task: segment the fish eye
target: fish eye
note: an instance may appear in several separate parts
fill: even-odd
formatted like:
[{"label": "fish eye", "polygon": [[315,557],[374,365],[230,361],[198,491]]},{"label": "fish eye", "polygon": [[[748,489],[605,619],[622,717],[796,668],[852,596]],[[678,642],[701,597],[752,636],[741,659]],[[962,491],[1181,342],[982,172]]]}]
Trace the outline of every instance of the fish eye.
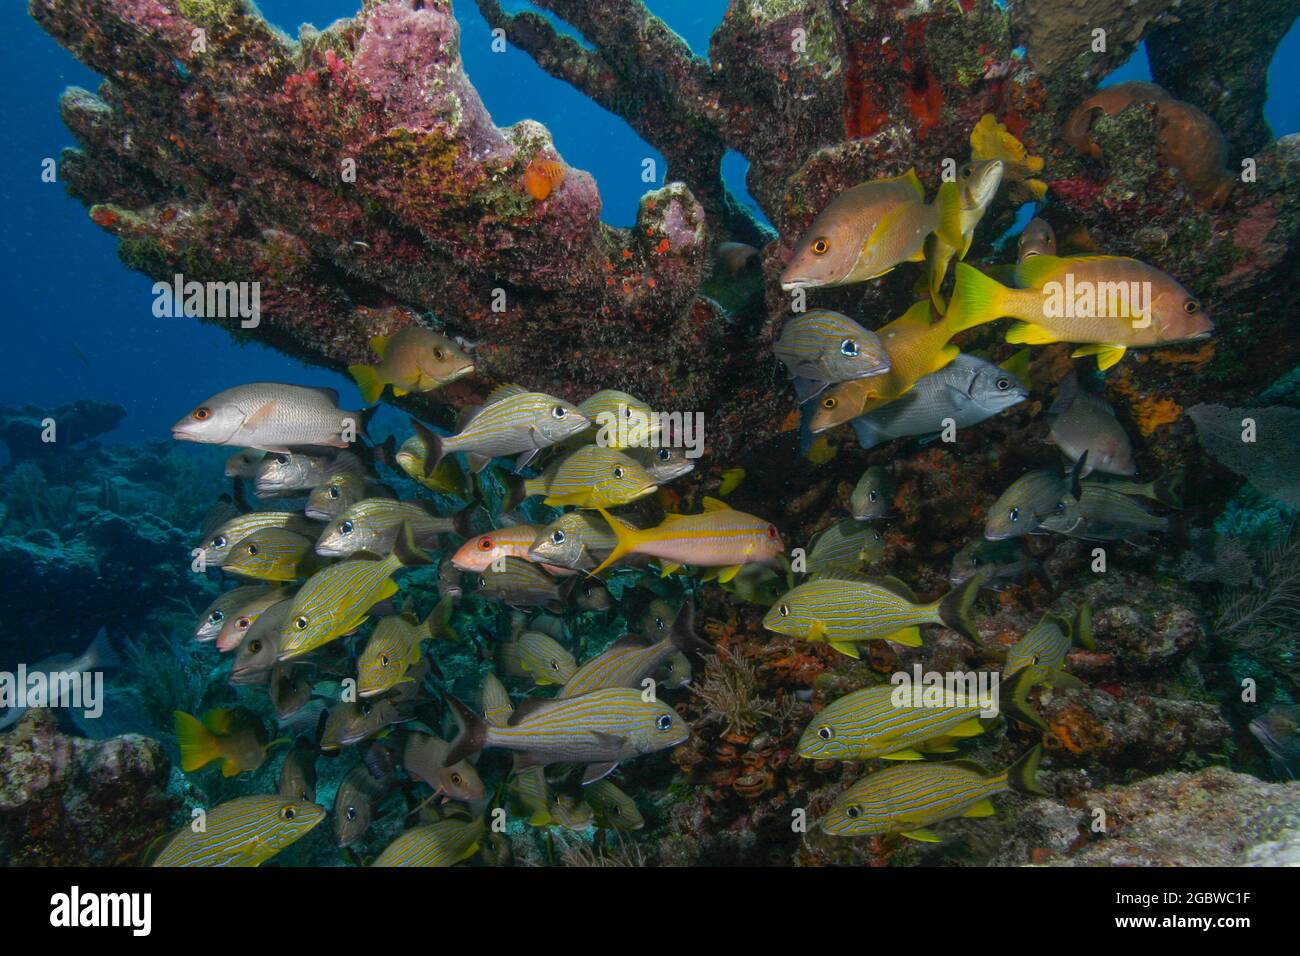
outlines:
[{"label": "fish eye", "polygon": [[296,811],[291,807],[285,807],[281,813],[282,818],[287,821],[292,821],[296,816]]},{"label": "fish eye", "polygon": [[777,531],[774,526],[769,524],[767,528],[767,537],[770,539],[775,539],[777,536]]},{"label": "fish eye", "polygon": [[834,397],[828,397],[822,401],[822,406],[827,409],[834,409],[838,403],[837,399]]},{"label": "fish eye", "polygon": [[851,819],[855,819],[859,816],[861,812],[859,807],[855,805],[852,805],[847,808],[846,813]]},{"label": "fish eye", "polygon": [[615,805],[611,808],[611,812],[615,815],[620,816],[622,815],[622,811],[620,806]]},{"label": "fish eye", "polygon": [[558,544],[562,544],[566,539],[565,533],[562,529],[558,529],[551,535],[553,543]]},{"label": "fish eye", "polygon": [[493,546],[492,540],[487,537],[482,537],[479,542],[479,549],[483,551],[491,550]]},{"label": "fish eye", "polygon": [[828,239],[824,237],[818,237],[811,245],[811,251],[816,255],[821,256],[826,254],[830,248],[830,243]]},{"label": "fish eye", "polygon": [[851,339],[845,339],[840,345],[840,350],[843,355],[852,357],[859,355],[859,350],[856,342]]},{"label": "fish eye", "polygon": [[354,527],[352,520],[346,520],[340,524],[340,532],[345,535],[352,534]]},{"label": "fish eye", "polygon": [[670,729],[672,725],[672,717],[667,714],[661,714],[656,721],[656,728],[661,731],[666,731]]},{"label": "fish eye", "polygon": [[661,448],[656,453],[656,457],[661,461],[667,461],[671,456],[667,448]]},{"label": "fish eye", "polygon": [[878,498],[878,491],[874,490],[869,491],[868,497],[868,501],[875,502]]},{"label": "fish eye", "polygon": [[1008,511],[1008,516],[1011,522],[1014,522],[1018,521],[1019,515],[1019,507],[1013,507]]},{"label": "fish eye", "polygon": [[818,728],[817,733],[818,737],[824,740],[832,740],[833,734],[832,728],[826,725],[823,725]]},{"label": "fish eye", "polygon": [[340,495],[340,490],[336,487],[332,487],[327,491],[330,498],[337,499]]},{"label": "fish eye", "polygon": [[999,378],[996,383],[996,387],[1000,390],[1005,390],[1009,388],[1011,383],[1008,379],[1004,378]]},{"label": "fish eye", "polygon": [[1031,663],[1034,665],[1038,665],[1040,662],[1040,655],[1036,654],[1031,657]]},{"label": "fish eye", "polygon": [[552,669],[558,672],[560,668],[557,659],[550,659],[550,665]]},{"label": "fish eye", "polygon": [[961,178],[970,178],[973,173],[973,167],[968,163],[963,166],[960,172]]},{"label": "fish eye", "polygon": [[253,654],[258,654],[262,649],[262,642],[259,640],[254,640],[249,645],[249,651]]},{"label": "fish eye", "polygon": [[560,420],[564,419],[567,414],[567,410],[562,406],[557,405],[552,410],[552,414],[555,419]]},{"label": "fish eye", "polygon": [[212,547],[217,549],[224,548],[228,542],[224,535],[218,535],[212,539]]},{"label": "fish eye", "polygon": [[389,657],[386,655],[381,655],[380,662],[382,667],[388,667],[390,663]]},{"label": "fish eye", "polygon": [[452,783],[455,785],[460,785],[462,782],[462,776],[458,773],[453,773],[450,778]]},{"label": "fish eye", "polygon": [[656,616],[654,619],[654,625],[656,629],[661,630],[664,628],[664,620],[660,617]]},{"label": "fish eye", "polygon": [[355,807],[349,805],[346,809],[345,815],[348,821],[355,821],[357,818],[357,811]]},{"label": "fish eye", "polygon": [[1191,315],[1196,313],[1199,309],[1199,303],[1195,300],[1188,299],[1184,304],[1184,309],[1187,314]]},{"label": "fish eye", "polygon": [[435,347],[433,351],[434,358],[439,360],[443,359],[445,355],[444,350],[439,347]]},{"label": "fish eye", "polygon": [[290,462],[290,456],[283,454],[278,454],[275,459],[278,464],[285,465]]},{"label": "fish eye", "polygon": [[294,623],[298,630],[305,630],[309,624],[308,619],[304,616],[299,616]]},{"label": "fish eye", "polygon": [[256,555],[260,552],[256,544],[248,544],[247,549],[249,555]]},{"label": "fish eye", "polygon": [[613,477],[616,479],[622,479],[624,475],[624,469],[620,466],[614,468],[613,473]]},{"label": "fish eye", "polygon": [[209,617],[209,623],[219,623],[223,621],[225,616],[223,611],[217,610],[211,613]]},{"label": "fish eye", "polygon": [[982,562],[981,558],[977,556],[972,558],[972,566],[977,567],[981,566]]},{"label": "fish eye", "polygon": [[251,625],[251,620],[247,617],[243,617],[238,619],[235,623],[237,629],[246,629]]},{"label": "fish eye", "polygon": [[205,406],[202,406],[195,409],[192,414],[193,418],[199,421],[203,421],[207,419],[211,416],[211,410]]},{"label": "fish eye", "polygon": [[790,608],[788,604],[781,604],[778,609],[778,613],[783,617],[788,617],[790,614]]}]

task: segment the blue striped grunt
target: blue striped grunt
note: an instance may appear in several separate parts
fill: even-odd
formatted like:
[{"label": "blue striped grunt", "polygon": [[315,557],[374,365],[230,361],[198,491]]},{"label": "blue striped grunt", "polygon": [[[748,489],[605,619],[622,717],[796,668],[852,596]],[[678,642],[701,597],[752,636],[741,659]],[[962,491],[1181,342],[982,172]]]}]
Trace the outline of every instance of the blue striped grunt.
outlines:
[{"label": "blue striped grunt", "polygon": [[384,849],[371,865],[377,867],[447,867],[463,861],[476,853],[487,831],[482,817],[472,821],[450,818],[417,826],[402,833]]},{"label": "blue striped grunt", "polygon": [[384,617],[379,621],[357,660],[357,695],[364,698],[381,694],[402,683],[411,681],[408,672],[421,658],[421,642],[432,637],[431,617],[420,623],[413,615],[405,614]]},{"label": "blue striped grunt", "polygon": [[1079,680],[1064,671],[1065,659],[1074,640],[1091,650],[1096,648],[1092,633],[1092,608],[1085,602],[1076,610],[1071,620],[1049,612],[1008,651],[1003,670],[1008,676],[1024,671],[1028,675],[1032,686],[1047,684],[1061,688],[1082,686]]},{"label": "blue striped grunt", "polygon": [[390,553],[402,524],[409,525],[415,544],[420,547],[434,547],[439,535],[454,532],[465,535],[467,528],[467,515],[461,514],[448,519],[437,514],[431,501],[425,500],[401,501],[385,498],[367,498],[350,507],[326,526],[315,545],[316,554],[329,557],[346,557],[362,551],[381,557]]},{"label": "blue striped grunt", "polygon": [[206,642],[215,640],[227,623],[228,618],[238,613],[238,608],[251,601],[274,590],[270,585],[244,585],[224,592],[213,601],[199,617],[193,636],[195,641]]},{"label": "blue striped grunt", "polygon": [[203,539],[199,547],[203,562],[210,567],[221,567],[236,544],[254,532],[266,528],[283,528],[314,539],[319,533],[319,526],[297,512],[277,511],[253,511],[229,520]]},{"label": "blue striped grunt", "polygon": [[984,537],[989,540],[1000,540],[1037,532],[1048,517],[1064,515],[1069,499],[1077,500],[1082,494],[1079,477],[1086,465],[1088,455],[1086,451],[1076,462],[1069,476],[1047,470],[1037,470],[1029,472],[1019,478],[1001,494],[989,510],[984,529]]},{"label": "blue striped grunt", "polygon": [[596,442],[605,447],[620,450],[651,445],[660,433],[659,423],[649,405],[628,393],[613,389],[604,389],[595,393],[578,405],[578,409],[592,424],[594,430],[584,433],[580,437]]},{"label": "blue striped grunt", "polygon": [[681,608],[667,634],[661,639],[652,643],[637,635],[627,634],[617,640],[604,652],[589,660],[571,674],[558,695],[562,698],[575,697],[601,688],[618,687],[641,689],[643,680],[656,674],[661,665],[682,651],[697,648],[705,643],[694,632],[694,604],[688,601]]},{"label": "blue striped grunt", "polygon": [[859,572],[865,565],[875,563],[883,556],[885,544],[880,532],[870,525],[853,518],[847,518],[836,523],[816,535],[810,543],[810,549],[807,559],[807,570],[810,575],[833,576],[839,573]]},{"label": "blue striped grunt", "polygon": [[339,474],[312,488],[304,512],[308,518],[321,521],[329,521],[341,514],[348,508],[360,501],[371,496],[368,483],[362,478],[349,474]]},{"label": "blue striped grunt", "polygon": [[503,671],[513,677],[530,679],[538,685],[563,685],[573,676],[577,669],[576,661],[572,654],[550,635],[537,631],[524,631],[514,640],[499,644],[499,655]]},{"label": "blue striped grunt", "polygon": [[654,492],[659,487],[646,471],[634,460],[619,450],[588,444],[576,450],[547,469],[540,477],[516,480],[503,510],[511,511],[525,498],[540,495],[549,507],[575,506],[583,508],[613,507],[631,502]]},{"label": "blue striped grunt", "polygon": [[[499,567],[489,566],[481,574],[477,595],[486,599],[502,602],[513,607],[542,607],[559,612],[563,611],[566,591],[561,591],[561,585],[540,566],[515,557],[507,557],[499,562]],[[571,583],[578,579],[571,577],[566,580]]]},{"label": "blue striped grunt", "polygon": [[818,822],[824,832],[834,835],[864,836],[897,833],[922,842],[941,842],[928,826],[957,816],[978,817],[994,815],[995,811],[989,797],[1012,790],[1046,796],[1036,777],[1042,746],[1035,746],[1009,768],[991,775],[981,766],[969,761],[904,763],[867,775],[842,792]]},{"label": "blue striped grunt", "polygon": [[975,576],[940,599],[928,604],[920,604],[907,586],[895,578],[872,578],[861,574],[834,578],[818,578],[799,585],[781,597],[764,617],[763,626],[769,630],[815,642],[825,642],[840,652],[855,658],[859,656],[858,643],[870,640],[888,640],[907,646],[921,646],[920,624],[942,624],[979,643],[978,632],[969,614],[983,580],[983,575]]},{"label": "blue striped grunt", "polygon": [[479,695],[481,708],[488,723],[494,726],[506,726],[513,712],[513,705],[509,693],[495,673],[489,671],[484,678]]},{"label": "blue striped grunt", "polygon": [[257,795],[237,798],[218,805],[205,813],[202,832],[195,832],[192,823],[183,827],[163,846],[150,865],[157,867],[255,867],[304,836],[324,819],[325,810],[315,803],[273,795]]},{"label": "blue striped grunt", "polygon": [[639,689],[607,688],[572,698],[548,700],[532,697],[520,703],[506,727],[493,727],[452,694],[445,695],[463,727],[445,761],[450,765],[484,748],[515,750],[519,764],[586,763],[585,784],[609,774],[619,762],[647,753],[676,746],[690,737],[690,727],[671,707],[655,699],[647,702]]},{"label": "blue striped grunt", "polygon": [[799,402],[804,402],[821,393],[828,385],[884,373],[890,370],[890,359],[878,336],[847,316],[835,311],[820,309],[796,315],[786,320],[773,347],[776,357],[784,364],[792,379]]},{"label": "blue striped grunt", "polygon": [[636,804],[628,794],[607,779],[603,779],[590,784],[584,791],[584,797],[593,810],[595,825],[600,828],[627,831],[640,830],[644,825],[645,821]]},{"label": "blue striped grunt", "polygon": [[[906,690],[900,703],[898,686],[890,683],[858,690],[837,699],[817,713],[799,740],[797,754],[810,759],[860,760],[865,759],[920,760],[924,753],[951,751],[953,739],[981,735],[994,720],[985,716],[991,702],[975,693],[959,691],[939,704],[916,705]],[[999,710],[1045,731],[1048,727],[1025,697],[1033,685],[1024,677],[1008,677],[999,688],[996,699]]]},{"label": "blue striped grunt", "polygon": [[431,563],[429,559],[414,544],[409,526],[403,525],[391,555],[381,560],[349,559],[318,572],[298,592],[279,633],[278,660],[286,660],[300,656],[355,630],[365,622],[370,608],[396,593],[397,585],[390,576],[404,567]]},{"label": "blue striped grunt", "polygon": [[502,385],[489,395],[484,406],[454,435],[443,438],[412,419],[413,424],[426,449],[424,468],[426,476],[430,475],[445,456],[458,452],[466,453],[472,472],[478,473],[496,456],[517,455],[515,469],[523,468],[542,450],[576,435],[590,426],[591,422],[572,404],[543,393],[527,391],[516,385]]},{"label": "blue striped grunt", "polygon": [[221,568],[227,573],[248,579],[281,582],[289,582],[308,576],[320,566],[321,561],[313,552],[312,540],[285,528],[269,527],[253,532],[235,545]]}]

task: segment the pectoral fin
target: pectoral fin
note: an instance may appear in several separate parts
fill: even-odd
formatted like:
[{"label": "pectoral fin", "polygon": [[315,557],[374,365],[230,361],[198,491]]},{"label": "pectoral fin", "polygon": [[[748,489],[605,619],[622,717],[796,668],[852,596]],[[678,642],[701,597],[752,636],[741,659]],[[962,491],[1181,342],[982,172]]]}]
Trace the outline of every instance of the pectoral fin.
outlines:
[{"label": "pectoral fin", "polygon": [[720,572],[717,579],[720,584],[725,584],[734,579],[741,569],[743,565],[734,565],[723,568]]},{"label": "pectoral fin", "polygon": [[831,642],[830,646],[842,654],[855,659],[860,659],[860,651],[857,645],[851,642],[846,642],[841,641],[837,642]]},{"label": "pectoral fin", "polygon": [[887,760],[916,761],[923,760],[925,756],[913,749],[903,749],[887,754],[879,755],[881,759]]},{"label": "pectoral fin", "polygon": [[895,632],[891,634],[886,635],[884,639],[907,647],[916,647],[922,645],[922,640],[918,626],[912,626]]},{"label": "pectoral fin", "polygon": [[961,816],[974,818],[991,816],[995,815],[996,811],[990,800],[986,798],[978,801],[965,811]]},{"label": "pectoral fin", "polygon": [[1055,334],[1044,328],[1027,322],[1016,322],[1008,330],[1005,337],[1005,342],[1017,344],[1040,345],[1055,343],[1058,339]]},{"label": "pectoral fin", "polygon": [[1089,344],[1078,347],[1072,352],[1071,357],[1076,358],[1096,354],[1098,369],[1103,371],[1113,366],[1123,358],[1126,351],[1126,346],[1115,344]]},{"label": "pectoral fin", "polygon": [[934,843],[938,843],[942,842],[938,836],[928,829],[922,828],[908,831],[904,831],[901,835],[910,839],[921,842]]}]

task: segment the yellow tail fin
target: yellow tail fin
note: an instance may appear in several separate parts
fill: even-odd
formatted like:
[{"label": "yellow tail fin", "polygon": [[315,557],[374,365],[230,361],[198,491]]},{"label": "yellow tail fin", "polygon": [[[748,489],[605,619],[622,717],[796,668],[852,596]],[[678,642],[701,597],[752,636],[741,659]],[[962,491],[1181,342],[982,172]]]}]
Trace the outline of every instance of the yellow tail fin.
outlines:
[{"label": "yellow tail fin", "polygon": [[612,516],[603,508],[594,509],[603,517],[616,537],[616,545],[604,561],[590,573],[590,576],[596,576],[620,558],[633,550],[637,542],[636,531],[616,518]]},{"label": "yellow tail fin", "polygon": [[349,371],[355,380],[364,401],[368,404],[372,404],[378,400],[383,391],[384,385],[379,382],[375,366],[367,365],[349,365]]},{"label": "yellow tail fin", "polygon": [[955,267],[956,282],[944,319],[953,334],[993,321],[1006,315],[1006,298],[1009,291],[1005,286],[966,263],[958,262]]},{"label": "yellow tail fin", "polygon": [[178,710],[174,712],[174,728],[181,754],[182,771],[192,772],[221,757],[218,744],[218,739],[200,720],[189,714]]}]

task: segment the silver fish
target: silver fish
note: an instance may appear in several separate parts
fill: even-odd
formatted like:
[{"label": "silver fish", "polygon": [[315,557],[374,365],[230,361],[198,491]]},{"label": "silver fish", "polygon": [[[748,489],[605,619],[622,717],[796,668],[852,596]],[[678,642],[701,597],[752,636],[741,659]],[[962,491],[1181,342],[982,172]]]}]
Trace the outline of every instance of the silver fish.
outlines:
[{"label": "silver fish", "polygon": [[365,419],[362,413],[338,409],[338,394],[333,389],[308,387],[277,383],[251,383],[222,391],[199,405],[172,427],[173,438],[207,444],[238,445],[270,452],[288,452],[291,446],[326,446],[343,448],[364,432]]}]

